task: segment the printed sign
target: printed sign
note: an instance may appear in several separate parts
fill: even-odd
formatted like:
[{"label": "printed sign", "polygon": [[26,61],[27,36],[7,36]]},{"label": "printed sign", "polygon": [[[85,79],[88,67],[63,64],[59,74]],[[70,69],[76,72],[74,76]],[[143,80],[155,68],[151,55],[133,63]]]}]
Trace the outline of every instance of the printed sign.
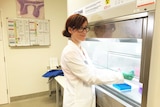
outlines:
[{"label": "printed sign", "polygon": [[137,7],[140,7],[153,4],[155,3],[155,0],[137,0]]},{"label": "printed sign", "polygon": [[82,15],[87,15],[99,12],[100,11],[106,10],[107,9],[116,7],[122,5],[127,4],[127,3],[135,1],[136,0],[98,0],[96,1],[91,3],[83,7],[82,8],[75,11],[73,12],[75,13],[84,14]]}]

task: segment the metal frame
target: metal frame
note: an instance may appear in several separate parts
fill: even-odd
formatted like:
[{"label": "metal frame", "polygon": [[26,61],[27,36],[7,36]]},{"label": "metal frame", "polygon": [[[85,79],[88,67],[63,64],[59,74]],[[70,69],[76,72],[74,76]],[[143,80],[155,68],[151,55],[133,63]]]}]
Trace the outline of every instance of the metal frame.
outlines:
[{"label": "metal frame", "polygon": [[144,23],[144,28],[143,28],[145,32],[144,32],[143,36],[142,40],[143,38],[142,51],[142,59],[143,59],[141,63],[141,69],[142,67],[141,71],[142,71],[140,75],[144,77],[142,77],[141,76],[140,81],[143,82],[143,89],[142,98],[141,107],[147,107],[147,103],[148,89],[149,78],[150,66],[151,55],[152,43],[153,36],[154,24],[154,18],[155,12],[153,11],[149,12],[148,13],[148,18],[146,19],[146,23]]}]

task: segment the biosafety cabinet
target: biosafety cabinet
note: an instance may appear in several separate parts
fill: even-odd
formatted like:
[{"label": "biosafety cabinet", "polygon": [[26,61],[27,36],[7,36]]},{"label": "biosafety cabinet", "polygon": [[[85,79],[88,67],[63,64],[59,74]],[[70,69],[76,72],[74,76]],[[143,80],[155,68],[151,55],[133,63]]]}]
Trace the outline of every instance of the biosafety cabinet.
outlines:
[{"label": "biosafety cabinet", "polygon": [[[124,84],[112,84],[106,85],[108,84],[97,85],[96,88],[97,103],[97,107],[146,107],[147,101],[148,86],[150,66],[151,54],[153,34],[155,19],[155,7],[156,1],[152,0],[150,2],[147,6],[132,7],[137,5],[135,0],[131,0],[125,8],[127,9],[126,12],[121,11],[124,10],[124,4],[116,8],[114,7],[107,10],[101,11],[86,15],[88,17],[90,30],[87,35],[86,41],[83,42],[83,46],[85,47],[88,52],[91,59],[94,65],[99,68],[109,70],[112,72],[122,72],[125,78]],[[84,14],[89,11],[89,6],[83,10]],[[118,9],[117,11],[121,13],[114,14],[114,10]],[[92,4],[91,8],[94,5]],[[88,9],[88,11],[85,10]],[[98,4],[93,4],[96,5]]]},{"label": "biosafety cabinet", "polygon": [[[98,85],[97,88],[98,89],[97,94],[97,102],[100,107],[115,107],[115,105],[116,101],[118,105],[116,107],[126,107],[124,106],[131,107],[139,107],[141,106],[143,94],[146,94],[145,91],[148,91],[144,89],[145,85],[147,85],[148,81],[148,77],[150,62],[152,35],[153,22],[153,18],[154,12],[146,12],[144,13],[136,14],[132,16],[122,17],[108,21],[95,23],[90,25],[90,31],[87,35],[88,37],[85,42],[83,42],[84,47],[86,48],[93,63],[96,67],[104,69],[108,69],[114,72],[121,72],[123,73],[125,78],[125,82],[124,83],[128,84],[132,87],[129,89],[118,89],[112,85],[116,85],[115,84],[107,85]],[[117,99],[118,101],[114,100]]]}]

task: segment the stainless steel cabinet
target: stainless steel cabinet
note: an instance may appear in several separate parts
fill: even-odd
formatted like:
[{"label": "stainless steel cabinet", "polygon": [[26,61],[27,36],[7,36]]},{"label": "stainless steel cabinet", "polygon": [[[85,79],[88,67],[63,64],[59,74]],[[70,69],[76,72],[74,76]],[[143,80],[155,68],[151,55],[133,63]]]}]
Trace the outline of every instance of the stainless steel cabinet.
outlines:
[{"label": "stainless steel cabinet", "polygon": [[97,89],[96,90],[96,106],[99,107],[126,107],[120,103],[108,95]]}]

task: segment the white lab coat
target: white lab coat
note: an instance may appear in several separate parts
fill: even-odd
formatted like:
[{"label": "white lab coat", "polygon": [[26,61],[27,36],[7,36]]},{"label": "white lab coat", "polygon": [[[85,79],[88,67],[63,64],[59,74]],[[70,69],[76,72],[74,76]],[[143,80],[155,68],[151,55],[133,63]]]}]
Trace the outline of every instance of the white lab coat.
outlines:
[{"label": "white lab coat", "polygon": [[[111,72],[109,72],[105,70],[95,68],[91,63],[91,62],[84,48],[82,53],[81,49],[70,40],[69,39],[68,44],[64,49],[62,53],[61,60],[61,66],[64,73],[64,75],[66,79],[66,86],[64,87],[63,106],[64,107],[94,107],[96,106],[95,99],[95,89],[94,84],[104,84],[121,82],[123,81],[123,77],[121,73]],[[84,55],[83,53],[84,51]]]}]

